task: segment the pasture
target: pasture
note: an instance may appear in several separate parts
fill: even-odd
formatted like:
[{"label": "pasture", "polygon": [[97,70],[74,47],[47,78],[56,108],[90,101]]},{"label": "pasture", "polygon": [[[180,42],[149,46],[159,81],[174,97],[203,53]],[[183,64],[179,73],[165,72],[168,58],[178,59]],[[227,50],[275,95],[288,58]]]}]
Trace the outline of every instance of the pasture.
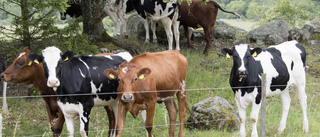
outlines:
[{"label": "pasture", "polygon": [[[320,132],[318,129],[320,121],[320,87],[320,49],[316,46],[312,46],[302,43],[307,50],[307,85],[306,90],[308,106],[307,110],[309,123],[309,133],[305,134],[302,133],[302,114],[294,86],[290,89],[291,105],[287,121],[287,126],[283,134],[279,134],[277,131],[281,117],[282,109],[280,100],[278,96],[267,98],[266,113],[266,136],[284,136],[290,137],[295,136],[308,137],[319,136]],[[232,65],[232,60],[224,57],[220,52],[221,48],[232,46],[233,42],[229,42],[217,41],[221,43],[214,47],[212,47],[208,55],[202,55],[202,49],[197,50],[187,49],[181,44],[182,49],[181,52],[188,60],[189,66],[187,76],[187,101],[190,108],[196,103],[208,97],[220,96],[228,100],[231,105],[236,106],[232,90],[229,85],[229,75]],[[9,84],[7,94],[8,98],[9,116],[4,116],[3,123],[3,136],[52,136],[48,118],[45,108],[45,104],[43,100],[40,96],[25,96],[27,87],[14,84]],[[105,110],[101,107],[94,107],[90,117],[89,136],[96,137],[102,137],[107,136],[108,131],[107,116]],[[153,131],[154,136],[159,137],[164,137],[168,136],[169,118],[164,104],[157,104],[156,108]],[[145,136],[146,132],[141,117],[134,118],[128,113],[122,136],[127,137],[138,137]],[[185,128],[184,133],[185,137],[199,137],[218,136],[231,137],[238,136],[239,131],[232,132],[212,130],[205,130],[189,129]],[[247,136],[251,134],[251,122],[247,114],[246,129]],[[76,136],[79,136],[79,120],[77,119],[75,125]],[[66,126],[62,132],[62,137],[67,136]],[[175,136],[177,136],[179,129],[176,125]],[[247,113],[251,112],[251,108],[248,108]],[[187,110],[187,119],[190,115]],[[260,121],[257,128],[260,129]],[[193,123],[184,123],[188,125]],[[251,25],[243,25],[247,27]]]}]

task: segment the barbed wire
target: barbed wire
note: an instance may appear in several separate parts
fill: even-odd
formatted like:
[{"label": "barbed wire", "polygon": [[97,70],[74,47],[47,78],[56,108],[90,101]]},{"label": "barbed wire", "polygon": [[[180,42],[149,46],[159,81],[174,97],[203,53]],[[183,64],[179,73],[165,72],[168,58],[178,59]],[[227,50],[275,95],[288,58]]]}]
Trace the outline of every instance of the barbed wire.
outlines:
[{"label": "barbed wire", "polygon": [[[101,95],[111,95],[127,93],[151,93],[158,92],[156,93],[167,92],[174,92],[181,91],[181,89],[176,89],[178,90],[166,90],[148,91],[141,91],[123,92],[109,92],[105,93],[101,92],[97,93],[85,93],[73,94],[69,94],[51,95],[45,95],[27,96],[7,96],[6,98],[10,99],[15,98],[37,98],[54,97],[60,97],[77,96],[84,96]],[[187,89],[184,91],[195,91],[212,90],[217,90],[230,89],[234,88],[238,89],[247,88],[253,88],[258,87],[260,88],[262,86],[244,86],[240,87],[231,87],[213,88],[207,88],[191,89]],[[320,83],[315,83],[313,84],[306,84],[306,86],[320,86]],[[270,86],[267,87],[277,87],[288,86],[286,85],[274,85]],[[4,97],[0,97],[1,100]]]}]

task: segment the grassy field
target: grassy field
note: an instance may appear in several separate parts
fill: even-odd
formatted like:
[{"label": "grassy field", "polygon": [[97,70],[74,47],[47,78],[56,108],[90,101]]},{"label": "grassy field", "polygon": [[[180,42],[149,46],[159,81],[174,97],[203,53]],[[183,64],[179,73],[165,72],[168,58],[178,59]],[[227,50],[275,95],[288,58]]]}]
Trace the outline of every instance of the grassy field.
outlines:
[{"label": "grassy field", "polygon": [[[294,85],[290,91],[291,99],[291,106],[288,117],[286,130],[281,134],[277,133],[278,128],[282,112],[281,102],[278,96],[267,98],[266,115],[266,136],[277,136],[292,137],[296,136],[309,137],[313,137],[320,136],[320,130],[317,129],[320,125],[320,108],[320,71],[319,67],[320,59],[320,51],[319,47],[306,45],[304,44],[307,50],[307,84],[306,91],[308,98],[308,107],[309,133],[305,134],[302,133],[302,113]],[[228,83],[229,75],[232,65],[232,59],[226,60],[220,53],[221,48],[226,47],[232,47],[232,41],[223,46],[213,47],[208,55],[203,55],[202,50],[197,51],[183,48],[181,53],[187,57],[189,65],[187,77],[187,99],[190,108],[194,104],[208,97],[220,96],[226,99],[232,105],[236,108],[233,93]],[[11,98],[7,99],[10,114],[3,119],[3,136],[52,136],[43,98],[33,98]],[[107,122],[108,122],[105,110],[101,107],[95,107],[92,111],[90,118],[89,136],[94,137],[103,137],[107,136],[108,130]],[[168,115],[165,106],[159,103],[156,107],[153,132],[154,136],[159,137],[168,137]],[[122,134],[123,137],[138,137],[145,136],[145,129],[141,117],[134,119],[128,112],[124,130]],[[238,131],[232,132],[212,130],[200,130],[194,129],[190,130],[185,128],[184,133],[185,137],[222,137],[233,137],[238,136]],[[8,91],[16,93],[14,95],[10,93],[6,96],[14,97],[18,97],[24,94],[26,87],[14,88],[15,84],[9,84]],[[249,116],[251,109],[250,107],[247,111],[246,134],[251,135],[251,126]],[[76,120],[75,128],[76,136],[80,136],[79,131],[79,120]],[[67,136],[66,128],[64,127],[62,137]],[[177,136],[180,126],[176,126],[175,136]],[[187,118],[191,115],[187,111]],[[260,123],[257,127],[260,128]]]}]

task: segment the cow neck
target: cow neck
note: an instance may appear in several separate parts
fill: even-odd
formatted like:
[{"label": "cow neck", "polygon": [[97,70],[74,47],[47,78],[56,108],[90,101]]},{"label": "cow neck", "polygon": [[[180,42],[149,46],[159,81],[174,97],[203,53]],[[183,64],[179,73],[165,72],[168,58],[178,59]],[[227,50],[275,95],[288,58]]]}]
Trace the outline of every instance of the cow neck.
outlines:
[{"label": "cow neck", "polygon": [[33,81],[33,85],[39,90],[41,95],[53,95],[54,93],[52,89],[53,88],[48,87],[47,85],[47,81],[44,71],[42,63],[40,64],[33,64],[35,69],[35,73],[37,73],[36,77],[32,78],[34,79]]}]

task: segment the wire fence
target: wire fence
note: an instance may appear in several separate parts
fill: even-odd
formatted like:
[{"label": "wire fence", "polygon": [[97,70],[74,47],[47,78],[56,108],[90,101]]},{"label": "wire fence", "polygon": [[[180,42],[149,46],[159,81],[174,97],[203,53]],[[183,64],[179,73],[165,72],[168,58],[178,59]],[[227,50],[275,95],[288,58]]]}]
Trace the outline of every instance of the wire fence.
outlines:
[{"label": "wire fence", "polygon": [[[77,94],[57,95],[46,95],[26,96],[8,96],[5,98],[12,99],[31,98],[41,98],[50,97],[69,96],[79,96],[98,95],[105,95],[114,94],[116,93],[98,93],[92,94],[94,93],[90,93],[86,94]],[[245,88],[249,88],[260,87],[258,86],[247,86],[245,87],[230,87],[212,88],[208,88],[190,89],[186,89],[184,90],[188,92],[199,91],[209,91],[222,90],[235,88],[238,89]],[[233,119],[219,119],[215,120],[211,120],[192,122],[184,122],[184,125],[196,124],[203,123],[208,123],[220,121],[231,120],[235,120]],[[130,92],[133,93],[140,93],[159,92],[173,92],[182,91],[180,90],[161,90],[159,91],[140,91]],[[145,129],[145,126],[138,127],[137,126],[133,127],[128,127],[122,129],[124,130],[144,129]],[[89,135],[90,133],[101,132],[107,132],[110,130],[90,130],[89,128]],[[153,128],[160,127],[168,127],[171,125],[169,124],[162,124],[160,125],[153,125]],[[314,83],[310,84],[306,84],[307,88],[309,86],[320,86],[320,83]],[[271,114],[265,116],[270,117],[281,117],[281,114],[277,115],[269,115]],[[41,134],[43,135],[37,135],[27,136],[30,137],[35,137],[42,136],[46,136],[46,135]],[[313,112],[315,113],[308,113],[308,115],[318,115],[318,112]],[[76,131],[78,130],[75,130],[75,134],[79,134],[81,133]],[[51,136],[53,136],[52,135],[51,131],[47,136]],[[61,135],[69,135],[66,133],[61,133]],[[285,85],[276,85],[277,87],[280,86],[287,86]],[[173,125],[177,125],[176,126],[180,125],[180,123],[177,123]],[[118,94],[124,92],[120,92],[116,94]],[[3,97],[0,97],[0,99],[3,99]],[[311,135],[313,134],[308,134]]]}]

